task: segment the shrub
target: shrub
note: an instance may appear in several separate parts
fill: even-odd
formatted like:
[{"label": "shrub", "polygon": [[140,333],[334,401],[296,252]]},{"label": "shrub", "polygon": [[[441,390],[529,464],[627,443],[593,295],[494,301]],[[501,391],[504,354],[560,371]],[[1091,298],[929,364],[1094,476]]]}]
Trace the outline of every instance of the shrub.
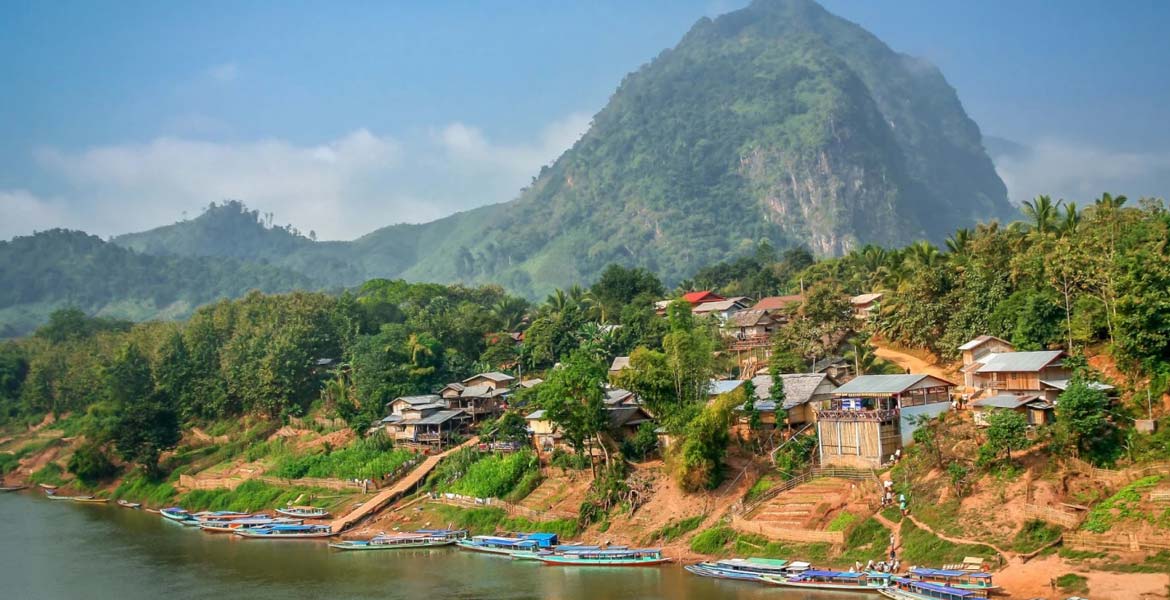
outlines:
[{"label": "shrub", "polygon": [[0,475],[4,475],[16,469],[19,465],[19,459],[15,453],[8,452],[0,453]]},{"label": "shrub", "polygon": [[590,468],[590,460],[588,456],[567,452],[560,448],[556,448],[552,453],[550,460],[550,465],[566,470],[582,470]]},{"label": "shrub", "polygon": [[298,479],[307,477],[353,479],[377,479],[394,472],[415,455],[406,449],[394,449],[388,439],[383,435],[376,435],[364,439],[360,439],[341,449],[315,454],[296,456],[287,453],[280,458],[273,472],[276,476],[289,479]]},{"label": "shrub", "polygon": [[508,494],[504,499],[510,502],[520,502],[538,488],[544,479],[543,475],[538,468],[526,472],[523,477]]},{"label": "shrub", "polygon": [[64,483],[62,477],[64,471],[60,466],[55,463],[49,462],[39,470],[33,473],[30,477],[30,482],[34,484],[60,485]]},{"label": "shrub", "polygon": [[73,473],[82,482],[91,485],[97,482],[110,478],[118,472],[117,468],[101,448],[93,444],[85,444],[78,448],[75,453],[71,456],[67,466],[69,472]]},{"label": "shrub", "polygon": [[1011,548],[1017,552],[1026,553],[1034,551],[1058,539],[1062,533],[1060,528],[1040,520],[1032,520],[1025,523],[1013,540]]},{"label": "shrub", "polygon": [[139,471],[128,475],[114,491],[112,497],[118,499],[127,499],[145,503],[152,506],[161,506],[171,503],[177,491],[169,481],[153,481],[143,473]]},{"label": "shrub", "polygon": [[996,552],[988,546],[978,545],[955,544],[940,538],[925,530],[918,528],[911,520],[904,520],[901,525],[901,558],[904,563],[911,564],[925,564],[954,563],[961,562],[966,556],[979,556],[987,559],[996,558]]},{"label": "shrub", "polygon": [[1061,591],[1069,593],[1086,594],[1087,596],[1089,590],[1086,577],[1075,573],[1067,573],[1056,578],[1055,582],[1057,586]]},{"label": "shrub", "polygon": [[1139,519],[1149,521],[1154,520],[1154,515],[1142,510],[1140,505],[1142,493],[1156,485],[1163,477],[1159,475],[1154,475],[1137,480],[1124,487],[1111,497],[1100,503],[1091,510],[1083,526],[1084,529],[1096,533],[1104,533],[1110,530],[1116,522],[1129,519]]},{"label": "shrub", "polygon": [[303,495],[332,494],[337,492],[317,488],[299,487],[286,488],[274,486],[260,481],[250,480],[244,482],[234,490],[221,489],[215,490],[193,490],[181,498],[180,504],[190,510],[227,510],[249,512],[284,506],[291,502],[295,501]]},{"label": "shrub", "polygon": [[640,425],[636,434],[622,443],[621,450],[622,454],[631,459],[637,461],[643,460],[658,450],[658,440],[655,431],[655,424],[652,422],[645,422]]},{"label": "shrub", "polygon": [[846,531],[858,520],[856,515],[847,511],[843,511],[836,516],[829,524],[826,529],[829,531]]}]

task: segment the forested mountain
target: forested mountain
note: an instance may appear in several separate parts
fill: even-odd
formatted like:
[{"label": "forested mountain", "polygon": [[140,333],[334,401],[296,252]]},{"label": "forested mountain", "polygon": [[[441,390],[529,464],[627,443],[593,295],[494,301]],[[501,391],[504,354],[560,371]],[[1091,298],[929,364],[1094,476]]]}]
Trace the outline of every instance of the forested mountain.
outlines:
[{"label": "forested mountain", "polygon": [[286,228],[266,228],[259,216],[234,203],[211,209],[199,219],[117,239],[118,243],[149,253],[228,256],[272,263],[301,272],[323,284],[355,284],[369,277],[403,277],[413,280],[499,283],[519,293],[537,297],[553,288],[591,281],[609,262],[646,267],[673,283],[703,265],[741,255],[766,238],[776,246],[805,245],[819,255],[839,254],[867,243],[898,245],[924,238],[939,242],[951,230],[984,219],[1013,216],[1004,188],[984,150],[978,127],[967,117],[953,89],[934,66],[895,52],[857,25],[834,16],[809,0],[758,0],[745,9],[696,23],[677,45],[626,77],[583,138],[549,167],[512,202],[488,206],[421,225],[394,225],[350,242],[316,243]]},{"label": "forested mountain", "polygon": [[138,253],[81,232],[56,229],[0,243],[0,336],[20,335],[43,323],[54,307],[69,306],[105,316],[137,320],[186,316],[197,306],[222,298],[238,297],[253,289],[272,292],[318,287],[311,279],[288,269],[225,258],[158,256]]}]

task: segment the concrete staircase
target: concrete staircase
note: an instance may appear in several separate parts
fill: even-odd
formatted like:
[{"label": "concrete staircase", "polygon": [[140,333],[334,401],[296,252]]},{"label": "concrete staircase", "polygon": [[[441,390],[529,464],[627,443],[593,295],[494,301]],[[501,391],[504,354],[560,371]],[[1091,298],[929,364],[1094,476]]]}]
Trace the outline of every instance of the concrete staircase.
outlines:
[{"label": "concrete staircase", "polygon": [[747,517],[748,520],[774,527],[794,529],[815,529],[818,522],[825,514],[848,503],[854,482],[841,478],[825,477],[814,479],[781,493],[757,506]]},{"label": "concrete staircase", "polygon": [[556,500],[560,500],[560,497],[567,488],[566,482],[562,479],[556,478],[551,479],[546,479],[532,492],[521,501],[520,505],[528,509],[538,512],[545,512],[551,509]]}]

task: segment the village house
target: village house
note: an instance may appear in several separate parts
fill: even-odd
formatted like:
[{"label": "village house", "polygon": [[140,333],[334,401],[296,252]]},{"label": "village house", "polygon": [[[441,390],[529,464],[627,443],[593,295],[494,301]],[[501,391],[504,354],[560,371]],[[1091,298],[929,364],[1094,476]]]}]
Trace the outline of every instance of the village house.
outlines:
[{"label": "village house", "polygon": [[815,373],[822,373],[827,375],[835,381],[839,383],[845,383],[852,379],[854,375],[854,366],[852,362],[840,356],[831,356],[816,361],[810,366],[809,371]]},{"label": "village house", "polygon": [[776,325],[782,325],[788,321],[788,315],[797,308],[804,300],[804,295],[788,295],[786,296],[771,296],[762,298],[748,309],[755,310],[761,311],[769,315],[773,320]]},{"label": "village house", "polygon": [[959,347],[961,354],[963,364],[968,365],[973,363],[990,353],[1000,353],[1015,352],[1014,346],[1009,342],[997,337],[986,335],[981,335],[967,342]]},{"label": "village house", "polygon": [[1007,393],[1017,394],[1030,393],[1046,396],[1042,381],[1063,381],[1068,379],[1071,372],[1063,363],[1066,353],[1060,350],[1047,350],[1026,352],[990,352],[982,355],[962,367],[965,385],[977,398]]},{"label": "village house", "polygon": [[642,401],[632,392],[624,389],[616,388],[606,390],[606,396],[603,402],[607,407],[628,406],[633,406],[640,405]]},{"label": "village house", "polygon": [[777,327],[777,322],[774,317],[765,311],[754,309],[737,311],[729,317],[724,324],[724,333],[734,339],[733,344],[757,342],[764,346],[770,345],[770,337]]},{"label": "village house", "polygon": [[466,431],[471,418],[465,411],[448,409],[443,402],[419,403],[413,404],[407,399],[419,397],[404,397],[391,402],[400,412],[390,414],[381,421],[383,427],[389,437],[397,443],[401,443],[439,448],[448,446]]},{"label": "village house", "polygon": [[436,394],[408,396],[395,398],[386,404],[386,409],[390,416],[398,416],[402,415],[403,411],[409,408],[436,404],[444,408],[449,408],[447,402],[440,396]]},{"label": "village house", "polygon": [[498,414],[505,408],[505,399],[511,392],[509,385],[515,381],[515,377],[497,372],[476,374],[458,383],[449,383],[439,390],[439,394],[447,403],[450,408],[463,410],[475,421]]},{"label": "village house", "polygon": [[[680,298],[691,305],[692,309],[704,303],[711,302],[717,302],[727,300],[724,297],[708,290],[702,291],[693,291],[685,294]],[[668,307],[675,300],[671,299],[667,299],[655,302],[656,313],[660,315],[664,315]]]},{"label": "village house", "polygon": [[[546,418],[546,412],[542,408],[525,416],[533,443],[538,455],[545,457],[557,449],[572,453],[573,448],[563,441],[563,437],[556,424]],[[642,406],[618,404],[605,407],[605,415],[611,433],[618,442],[635,435],[642,423],[653,422],[653,418]],[[595,450],[594,453],[600,454],[600,450]]]},{"label": "village house", "polygon": [[691,311],[697,316],[714,316],[724,323],[728,321],[733,315],[746,308],[745,298],[739,297],[718,301],[706,302],[694,307]]},{"label": "village house", "polygon": [[608,371],[610,376],[615,375],[625,369],[630,368],[630,356],[618,356],[613,359]]},{"label": "village house", "polygon": [[973,415],[974,423],[978,426],[988,426],[991,413],[998,410],[1010,410],[1023,414],[1030,426],[1041,426],[1054,423],[1054,405],[1039,395],[1031,394],[1015,394],[1007,393],[980,399],[975,401],[970,405]]},{"label": "village house", "polygon": [[889,457],[910,441],[920,418],[937,416],[950,408],[950,390],[955,386],[951,382],[926,374],[908,374],[904,375],[861,375],[833,391],[827,406],[816,410],[816,423],[818,438],[818,448],[821,464],[869,468],[877,467],[888,461]]},{"label": "village house", "polygon": [[876,315],[881,301],[884,295],[881,293],[870,293],[853,296],[850,300],[853,316],[858,319],[863,320],[868,320]]},{"label": "village house", "polygon": [[[787,423],[777,416],[777,404],[771,397],[773,379],[771,375],[763,374],[752,378],[756,397],[754,405],[759,414],[761,424],[765,430],[788,425],[798,428],[815,422],[817,409],[828,404],[836,387],[835,382],[825,374],[819,373],[782,374],[785,397],[783,404],[779,408],[787,414]],[[736,407],[738,426],[746,425],[748,421],[744,404]]]}]

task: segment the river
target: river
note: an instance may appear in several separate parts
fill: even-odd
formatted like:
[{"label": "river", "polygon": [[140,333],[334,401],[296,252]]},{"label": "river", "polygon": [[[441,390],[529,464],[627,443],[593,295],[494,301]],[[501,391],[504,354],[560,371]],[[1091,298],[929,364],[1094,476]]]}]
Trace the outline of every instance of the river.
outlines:
[{"label": "river", "polygon": [[307,598],[464,600],[477,599],[517,600],[543,598],[570,600],[640,599],[845,600],[869,595],[791,591],[750,583],[707,579],[691,575],[677,565],[654,568],[559,568],[447,548],[377,552],[335,552],[319,541],[282,541],[245,540],[236,536],[207,534],[167,522],[155,514],[108,505],[89,505],[49,501],[27,492],[0,494],[0,599],[71,599],[102,600],[244,598],[255,600]]}]

